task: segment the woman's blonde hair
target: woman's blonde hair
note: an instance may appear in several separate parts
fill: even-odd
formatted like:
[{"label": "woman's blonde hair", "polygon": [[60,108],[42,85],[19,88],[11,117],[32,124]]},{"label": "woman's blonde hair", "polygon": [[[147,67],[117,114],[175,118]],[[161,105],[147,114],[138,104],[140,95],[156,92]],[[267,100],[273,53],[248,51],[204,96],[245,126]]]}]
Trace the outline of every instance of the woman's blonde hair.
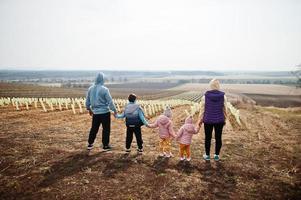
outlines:
[{"label": "woman's blonde hair", "polygon": [[220,85],[219,80],[215,79],[212,79],[209,84],[210,88],[213,90],[220,90]]}]

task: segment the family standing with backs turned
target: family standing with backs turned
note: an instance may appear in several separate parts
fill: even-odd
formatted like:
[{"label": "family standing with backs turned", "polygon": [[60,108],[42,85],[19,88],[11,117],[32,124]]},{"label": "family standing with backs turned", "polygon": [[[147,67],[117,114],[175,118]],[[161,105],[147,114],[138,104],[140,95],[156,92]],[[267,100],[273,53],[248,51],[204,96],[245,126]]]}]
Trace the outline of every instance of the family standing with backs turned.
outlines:
[{"label": "family standing with backs turned", "polygon": [[143,142],[141,128],[144,125],[149,128],[158,128],[160,143],[159,141],[160,156],[165,157],[172,157],[171,146],[173,139],[179,143],[179,154],[181,162],[184,160],[191,161],[191,152],[190,147],[193,135],[198,133],[202,124],[204,124],[205,138],[205,153],[202,157],[206,160],[210,160],[210,152],[212,133],[214,128],[215,136],[215,149],[214,160],[219,162],[220,156],[219,156],[222,145],[222,136],[223,128],[225,124],[227,115],[227,99],[224,92],[220,91],[220,85],[218,80],[214,79],[209,82],[210,90],[207,91],[202,98],[201,103],[201,108],[198,122],[194,126],[192,116],[188,116],[183,124],[177,133],[174,131],[172,119],[172,112],[170,107],[166,107],[162,115],[159,116],[154,123],[148,123],[145,117],[142,109],[137,102],[137,96],[131,93],[128,97],[128,102],[123,113],[118,114],[108,88],[104,86],[104,73],[98,73],[96,77],[95,82],[88,90],[86,100],[86,107],[92,117],[92,124],[89,135],[87,149],[91,151],[100,126],[102,124],[102,147],[104,151],[111,150],[110,142],[111,112],[112,110],[114,113],[114,117],[118,119],[125,118],[126,132],[126,141],[125,150],[128,154],[131,150],[131,145],[134,134],[135,136],[138,148],[137,149],[138,153],[143,153]]}]

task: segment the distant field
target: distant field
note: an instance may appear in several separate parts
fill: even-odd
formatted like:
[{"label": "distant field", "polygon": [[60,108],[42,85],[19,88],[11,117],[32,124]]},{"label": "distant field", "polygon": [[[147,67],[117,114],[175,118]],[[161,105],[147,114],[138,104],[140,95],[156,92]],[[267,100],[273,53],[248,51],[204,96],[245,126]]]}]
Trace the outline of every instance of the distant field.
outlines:
[{"label": "distant field", "polygon": [[0,83],[0,96],[5,97],[72,97],[70,98],[79,97],[83,97],[85,94],[85,89],[81,88],[76,89],[70,88],[49,87],[36,85],[24,84],[3,83]]},{"label": "distant field", "polygon": [[[231,96],[232,102],[238,98],[237,95],[241,96],[244,102],[250,102],[249,98],[250,99],[254,100],[257,105],[265,106],[286,107],[301,107],[301,88],[292,87],[283,85],[263,84],[222,84],[222,90],[229,94],[227,95]],[[209,86],[208,84],[183,84],[183,85],[170,89],[173,90],[179,90],[188,92],[201,93],[201,94],[208,90]]]},{"label": "distant field", "polygon": [[257,104],[263,106],[270,106],[287,108],[288,107],[301,107],[301,95],[275,95],[257,94],[244,94],[247,96],[256,101]]},{"label": "distant field", "polygon": [[[37,85],[25,84],[4,83],[0,83],[0,96],[3,97],[68,97],[72,98],[79,97],[85,97],[87,90],[87,88],[71,88],[49,87]],[[146,85],[127,83],[129,84],[123,84],[109,85],[110,90],[111,94],[114,98],[125,98],[131,93],[135,93],[139,98],[144,99],[156,99],[173,96],[183,92],[184,91],[170,90],[164,90],[171,87],[176,85],[170,84],[162,85],[154,84],[150,84]]]},{"label": "distant field", "polygon": [[[221,89],[226,92],[233,93],[237,93],[258,94],[279,95],[301,95],[301,88],[297,88],[295,87],[282,85],[266,84],[221,84]],[[209,89],[209,84],[188,83],[190,84],[184,84],[174,88],[171,89],[173,90],[196,91],[198,91],[203,92]]]},{"label": "distant field", "polygon": [[139,83],[133,83],[113,84],[108,84],[107,86],[110,90],[112,95],[116,98],[125,98],[131,93],[135,93],[139,98],[144,99],[157,99],[169,97],[182,93],[184,91],[178,90],[167,90],[169,89],[177,86],[180,84],[172,83],[150,83],[143,82]]},{"label": "distant field", "polygon": [[246,74],[240,74],[234,75],[236,74],[226,75],[218,75],[220,76],[212,75],[204,75],[193,74],[189,75],[169,75],[161,77],[147,77],[145,78],[141,77],[134,79],[139,81],[140,80],[152,82],[160,82],[168,80],[170,81],[185,80],[192,80],[190,79],[199,80],[209,80],[213,78],[217,78],[222,81],[228,81],[230,80],[243,82],[247,81],[262,80],[267,80],[273,83],[273,82],[278,80],[288,82],[293,82],[297,79],[292,75],[280,76],[274,75],[268,76],[270,75],[264,75],[252,74],[254,75]]}]

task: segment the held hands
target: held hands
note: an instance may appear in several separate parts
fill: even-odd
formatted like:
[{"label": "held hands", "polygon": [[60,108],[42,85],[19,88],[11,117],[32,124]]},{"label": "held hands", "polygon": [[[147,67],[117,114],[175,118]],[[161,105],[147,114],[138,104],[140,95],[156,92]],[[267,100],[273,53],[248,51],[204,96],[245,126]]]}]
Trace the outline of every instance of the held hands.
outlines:
[{"label": "held hands", "polygon": [[92,113],[91,109],[88,110],[90,116],[93,116],[93,111]]},{"label": "held hands", "polygon": [[203,119],[199,119],[201,120],[198,120],[197,124],[200,128],[203,122]]}]

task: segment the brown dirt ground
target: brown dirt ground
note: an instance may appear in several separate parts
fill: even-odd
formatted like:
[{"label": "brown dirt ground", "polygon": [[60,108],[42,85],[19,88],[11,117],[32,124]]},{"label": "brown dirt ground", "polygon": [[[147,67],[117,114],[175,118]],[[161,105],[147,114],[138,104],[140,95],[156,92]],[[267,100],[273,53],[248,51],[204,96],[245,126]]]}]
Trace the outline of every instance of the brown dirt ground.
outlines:
[{"label": "brown dirt ground", "polygon": [[[135,152],[135,141],[131,153],[126,155],[123,151],[125,139],[125,127],[122,120],[112,120],[111,142],[114,147],[113,152],[102,152],[99,147],[101,140],[101,134],[98,135],[95,148],[88,154],[86,150],[86,142],[92,118],[87,114],[72,115],[72,111],[59,111],[44,113],[39,110],[22,111],[18,112],[10,108],[1,108],[0,115],[1,119],[0,146],[1,155],[0,164],[0,199],[296,199],[301,196],[300,183],[301,158],[300,151],[301,109],[282,109],[258,107],[241,109],[242,119],[244,123],[244,128],[234,130],[228,122],[223,134],[222,160],[218,162],[206,162],[201,159],[204,149],[204,134],[202,129],[192,140],[192,162],[179,162],[177,155],[178,145],[173,141],[173,150],[175,157],[170,159],[158,157],[158,137],[156,129],[143,128],[143,135],[145,150],[142,156]],[[176,131],[183,124],[185,107],[173,108]]]}]

